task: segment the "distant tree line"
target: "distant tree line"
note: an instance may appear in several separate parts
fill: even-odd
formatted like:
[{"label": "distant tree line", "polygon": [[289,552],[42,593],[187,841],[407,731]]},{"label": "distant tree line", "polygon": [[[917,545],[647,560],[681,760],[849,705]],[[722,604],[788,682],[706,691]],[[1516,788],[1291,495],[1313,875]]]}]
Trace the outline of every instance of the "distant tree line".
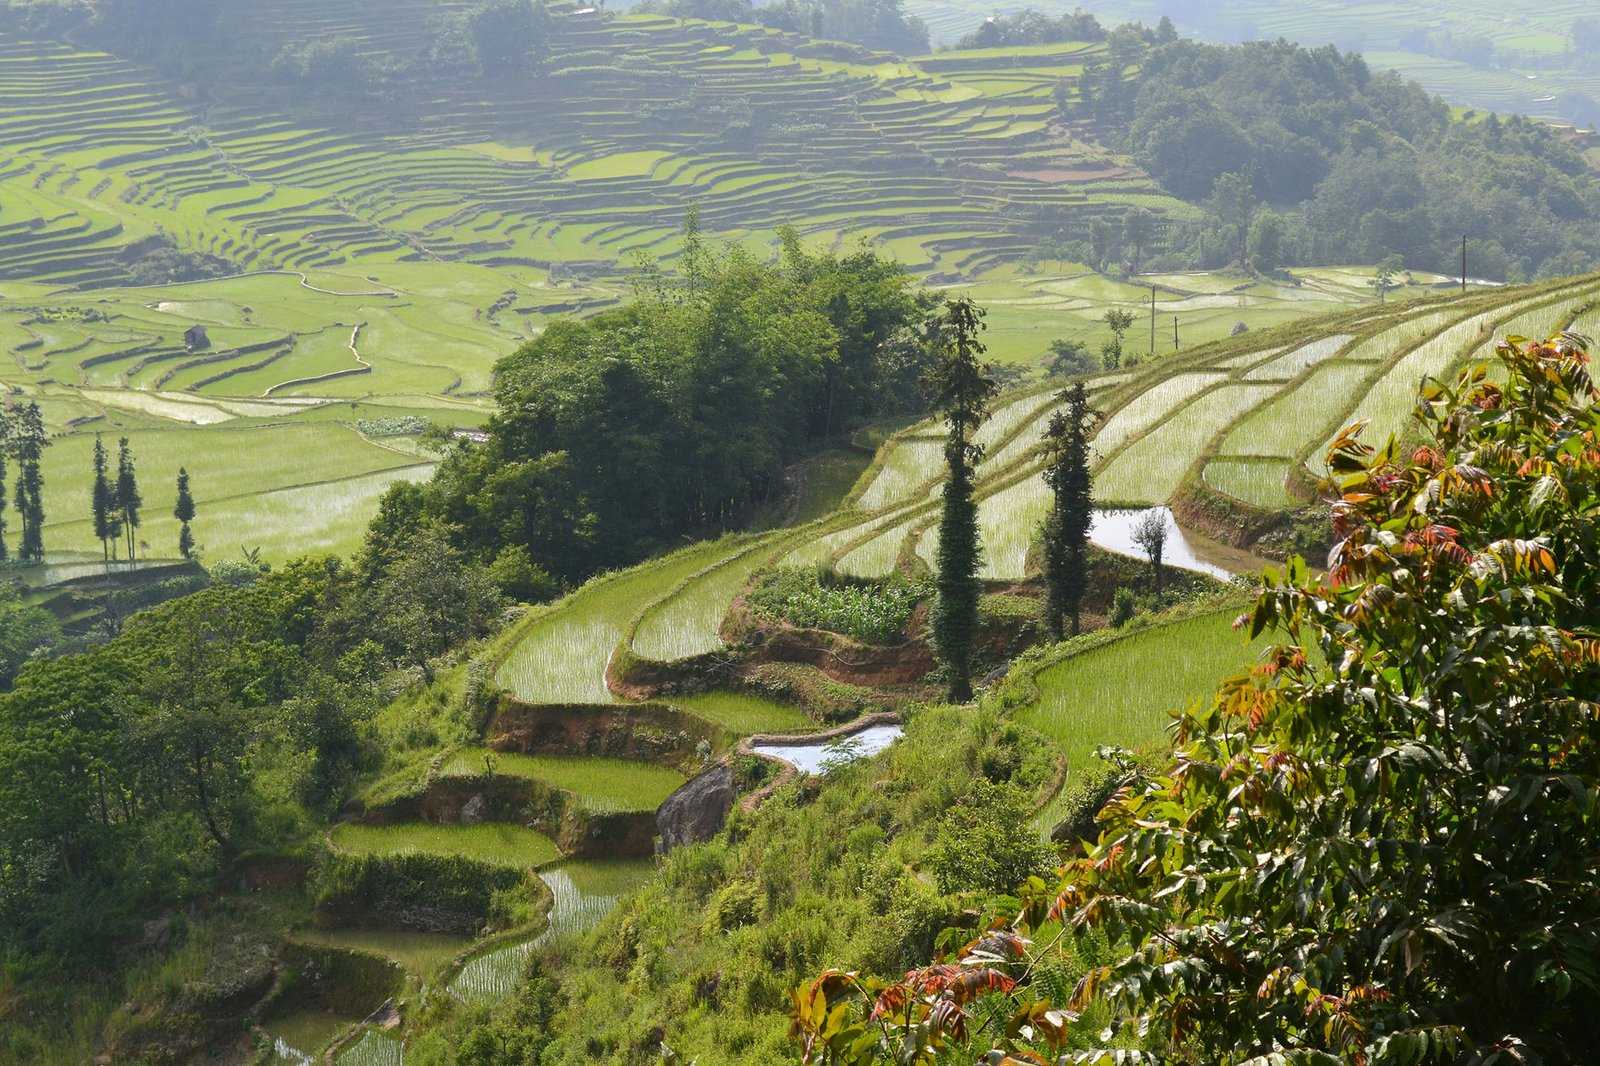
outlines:
[{"label": "distant tree line", "polygon": [[[1086,239],[1060,243],[1045,235],[1036,258],[1075,258],[1103,268],[1174,267],[1215,269],[1231,263],[1266,272],[1290,264],[1374,262],[1397,253],[1408,267],[1452,273],[1459,268],[1460,238],[1468,237],[1469,272],[1492,280],[1517,281],[1579,273],[1591,267],[1600,239],[1600,184],[1580,152],[1544,123],[1516,116],[1473,115],[1458,121],[1444,101],[1392,72],[1374,73],[1360,56],[1327,47],[1308,49],[1282,41],[1213,46],[1175,38],[1168,23],[1154,30],[1135,24],[1097,33],[1091,15],[1069,15],[1073,38],[1105,41],[1105,49],[1085,62],[1082,77],[1059,82],[1056,99],[1063,120],[1094,123],[1107,146],[1126,152],[1175,196],[1204,208],[1197,218],[1181,222],[1095,220]],[[1026,43],[1056,37],[1052,21],[1034,12],[994,19],[965,43]]]},{"label": "distant tree line", "polygon": [[[988,18],[975,30],[959,39],[957,49],[972,49],[1021,46],[1070,42],[1094,42],[1106,40],[1107,32],[1093,14],[1078,9],[1054,19],[1032,9],[1008,15],[998,15]],[[1164,16],[1161,21],[1162,31],[1175,36],[1170,19]]]},{"label": "distant tree line", "polygon": [[785,231],[777,263],[764,263],[740,249],[709,250],[692,218],[676,275],[644,270],[632,304],[584,320],[562,319],[497,365],[494,389],[498,410],[486,427],[487,442],[452,444],[431,483],[394,485],[383,499],[375,528],[384,536],[402,536],[419,522],[446,521],[456,545],[488,563],[510,552],[506,566],[535,565],[534,583],[577,581],[600,569],[631,563],[689,537],[740,526],[760,507],[782,497],[784,469],[812,447],[868,420],[913,410],[929,355],[918,334],[930,305],[901,267],[866,250],[841,257],[806,252],[793,231]]},{"label": "distant tree line", "polygon": [[655,11],[675,17],[757,24],[788,32],[847,42],[906,55],[929,52],[929,33],[922,19],[905,14],[901,0],[791,0],[757,5],[748,0],[643,0],[633,11]]}]

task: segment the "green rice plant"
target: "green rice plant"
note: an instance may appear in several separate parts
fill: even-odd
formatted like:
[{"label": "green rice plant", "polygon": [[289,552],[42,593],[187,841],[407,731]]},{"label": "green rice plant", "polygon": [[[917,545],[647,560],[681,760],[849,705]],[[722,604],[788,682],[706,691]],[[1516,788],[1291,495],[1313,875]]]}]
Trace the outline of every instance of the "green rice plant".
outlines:
[{"label": "green rice plant", "polygon": [[1144,432],[1164,419],[1177,407],[1220,382],[1226,375],[1219,371],[1202,371],[1176,374],[1150,387],[1107,418],[1095,435],[1092,445],[1096,456],[1103,460],[1111,455],[1130,439]]},{"label": "green rice plant", "polygon": [[[1506,303],[1492,312],[1480,312],[1460,321],[1404,352],[1372,385],[1358,401],[1346,422],[1364,419],[1369,422],[1362,435],[1363,442],[1379,448],[1391,434],[1403,435],[1409,423],[1424,378],[1445,376],[1452,367],[1469,357],[1475,342],[1492,321],[1515,319],[1550,299],[1548,293]],[[1307,467],[1319,475],[1325,472],[1325,448],[1319,448],[1308,458]]]},{"label": "green rice plant", "polygon": [[547,836],[522,826],[486,823],[472,826],[413,823],[378,827],[345,823],[334,826],[329,837],[336,848],[356,854],[379,856],[417,854],[460,857],[506,867],[531,867],[554,861],[561,853]]},{"label": "green rice plant", "polygon": [[1221,386],[1206,393],[1121,452],[1094,476],[1095,498],[1106,502],[1159,504],[1167,502],[1177,490],[1189,468],[1219,431],[1238,415],[1262,403],[1278,391],[1278,386],[1233,384]]},{"label": "green rice plant", "polygon": [[402,1041],[398,1036],[376,1029],[366,1029],[359,1038],[341,1050],[335,1058],[336,1066],[402,1066],[404,1057]]},{"label": "green rice plant", "polygon": [[1234,369],[1264,364],[1284,351],[1283,346],[1268,349],[1248,351],[1214,360],[1208,364],[1214,367]]},{"label": "green rice plant", "polygon": [[646,660],[673,661],[715,651],[723,647],[720,631],[721,624],[735,597],[756,571],[771,555],[770,544],[763,542],[702,574],[690,578],[686,585],[646,609],[633,635],[632,652]]},{"label": "green rice plant", "polygon": [[1057,742],[1068,757],[1069,773],[1089,765],[1096,747],[1115,745],[1133,749],[1163,743],[1171,715],[1196,699],[1207,698],[1223,679],[1254,662],[1269,642],[1264,639],[1251,643],[1232,627],[1233,612],[1225,611],[1135,631],[1122,638],[1072,656],[1038,674],[1039,701],[1017,712],[1017,720]]},{"label": "green rice plant", "polygon": [[585,809],[598,813],[653,810],[687,780],[683,774],[670,768],[637,761],[596,757],[537,755],[490,751],[480,747],[468,747],[454,751],[439,769],[440,776],[480,777],[491,767],[493,774],[533,779],[570,793],[578,798]]},{"label": "green rice plant", "polygon": [[941,441],[911,438],[891,442],[877,473],[854,505],[862,510],[876,510],[910,500],[928,483],[941,475],[943,468],[943,445]]},{"label": "green rice plant", "polygon": [[840,558],[836,566],[838,573],[852,577],[873,580],[886,578],[893,574],[906,538],[916,525],[926,522],[926,518],[918,516],[889,528],[854,548]]},{"label": "green rice plant", "polygon": [[1346,360],[1387,363],[1453,323],[1478,322],[1478,313],[1469,308],[1448,306],[1440,309],[1420,314],[1402,315],[1392,325],[1365,338],[1348,349],[1341,357]]},{"label": "green rice plant", "polygon": [[699,570],[739,552],[743,546],[738,540],[723,540],[703,544],[594,580],[528,624],[496,674],[496,682],[519,698],[534,703],[608,703],[614,701],[604,679],[607,663],[641,604],[653,602]]},{"label": "green rice plant", "polygon": [[1286,380],[1294,378],[1307,369],[1333,356],[1353,338],[1351,334],[1335,334],[1318,338],[1252,368],[1243,375],[1245,380]]},{"label": "green rice plant", "polygon": [[979,531],[983,554],[980,576],[987,580],[1020,580],[1026,577],[1027,556],[1050,509],[1052,498],[1049,488],[1037,472],[979,501]]},{"label": "green rice plant", "polygon": [[1220,492],[1262,509],[1277,510],[1294,506],[1297,501],[1289,495],[1285,487],[1290,461],[1286,458],[1243,456],[1220,456],[1207,461],[1202,474],[1206,484]]},{"label": "green rice plant", "polygon": [[1318,367],[1295,387],[1280,394],[1245,417],[1224,439],[1220,450],[1228,455],[1294,458],[1325,431],[1334,412],[1348,409],[1373,371],[1371,364],[1333,361]]},{"label": "green rice plant", "polygon": [[986,453],[992,453],[1003,439],[1023,425],[1037,421],[1042,411],[1053,404],[1053,393],[1036,393],[1020,397],[1003,404],[991,412],[975,434],[974,441],[985,449]]},{"label": "green rice plant", "polygon": [[761,733],[801,733],[821,727],[800,709],[770,699],[746,693],[713,690],[699,693],[671,697],[671,703],[714,723],[730,734],[740,736]]},{"label": "green rice plant", "polygon": [[881,514],[869,519],[843,526],[828,533],[802,542],[779,560],[779,566],[790,568],[830,564],[835,553],[873,533],[900,523],[904,517],[903,510],[887,514]]}]

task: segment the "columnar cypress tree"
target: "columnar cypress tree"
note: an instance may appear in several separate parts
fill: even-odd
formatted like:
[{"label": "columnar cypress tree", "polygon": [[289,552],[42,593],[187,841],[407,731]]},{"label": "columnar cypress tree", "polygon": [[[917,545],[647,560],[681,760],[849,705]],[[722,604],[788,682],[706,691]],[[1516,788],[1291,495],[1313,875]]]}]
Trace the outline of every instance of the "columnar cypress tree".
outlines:
[{"label": "columnar cypress tree", "polygon": [[944,412],[947,429],[945,456],[948,471],[943,496],[937,564],[936,599],[931,613],[935,652],[949,676],[949,698],[956,703],[971,699],[971,680],[981,584],[978,575],[981,558],[976,505],[972,497],[973,469],[982,456],[982,448],[971,440],[999,386],[978,360],[987,349],[977,338],[985,312],[964,296],[948,302],[936,323],[933,340],[941,358],[929,378],[937,407]]},{"label": "columnar cypress tree", "polygon": [[136,532],[139,525],[139,510],[142,505],[136,479],[135,465],[128,438],[124,437],[119,440],[118,474],[115,490],[115,507],[119,515],[130,565],[135,562]]},{"label": "columnar cypress tree", "polygon": [[1093,518],[1089,447],[1089,435],[1097,416],[1089,407],[1086,387],[1080,380],[1059,395],[1065,406],[1051,417],[1045,436],[1049,457],[1043,475],[1053,494],[1052,510],[1045,523],[1044,539],[1048,621],[1055,640],[1064,637],[1063,617],[1070,619],[1070,631],[1074,636],[1080,632],[1082,598],[1087,586],[1085,554]]},{"label": "columnar cypress tree", "polygon": [[108,476],[108,458],[101,436],[97,432],[94,449],[94,480],[91,500],[94,531],[96,538],[101,542],[105,561],[109,565],[112,545],[121,534],[121,520],[117,510],[115,490]]},{"label": "columnar cypress tree", "polygon": [[179,549],[183,558],[188,559],[192,557],[194,544],[189,524],[195,515],[195,506],[189,487],[189,477],[185,468],[181,467],[177,479],[177,499],[173,514],[181,523]]},{"label": "columnar cypress tree", "polygon": [[41,463],[43,449],[49,445],[43,423],[41,410],[35,401],[16,410],[12,448],[19,467],[15,493],[15,504],[22,521],[22,538],[18,555],[24,561],[43,561],[42,529],[44,522]]},{"label": "columnar cypress tree", "polygon": [[4,410],[0,408],[0,561],[5,561],[8,557],[4,536],[6,525],[4,514],[6,503],[4,484],[7,472],[6,467],[6,457],[10,450],[12,430],[10,418]]}]

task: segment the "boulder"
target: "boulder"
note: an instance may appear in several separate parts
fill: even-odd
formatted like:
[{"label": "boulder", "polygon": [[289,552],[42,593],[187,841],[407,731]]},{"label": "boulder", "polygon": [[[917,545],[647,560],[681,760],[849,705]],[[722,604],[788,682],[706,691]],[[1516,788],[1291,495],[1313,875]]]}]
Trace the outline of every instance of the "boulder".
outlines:
[{"label": "boulder", "polygon": [[722,828],[736,798],[732,768],[722,763],[696,776],[671,794],[658,809],[656,819],[664,854],[681,845],[700,842],[711,838]]},{"label": "boulder", "polygon": [[487,814],[488,803],[483,793],[476,793],[463,805],[460,815],[460,821],[462,825],[467,826],[476,825],[484,821]]}]

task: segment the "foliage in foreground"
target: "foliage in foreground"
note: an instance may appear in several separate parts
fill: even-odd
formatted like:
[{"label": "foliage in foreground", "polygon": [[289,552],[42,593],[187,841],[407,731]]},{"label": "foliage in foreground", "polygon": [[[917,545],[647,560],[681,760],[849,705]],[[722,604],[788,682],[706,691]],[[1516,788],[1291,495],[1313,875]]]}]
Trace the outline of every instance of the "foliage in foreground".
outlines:
[{"label": "foliage in foreground", "polygon": [[[1512,374],[1504,389],[1477,370],[1425,392],[1417,414],[1430,443],[1405,457],[1393,441],[1374,452],[1350,428],[1332,445],[1337,543],[1327,578],[1311,577],[1296,559],[1285,576],[1270,575],[1247,622],[1254,633],[1276,625],[1291,641],[1177,720],[1172,764],[1147,782],[1122,788],[1103,814],[1100,842],[1061,869],[1057,886],[1030,880],[1020,905],[960,950],[887,986],[835,968],[796,992],[795,1026],[809,1063],[956,1062],[1043,1062],[1071,1047],[1085,1010],[1110,1008],[1117,1020],[1106,1032],[1118,1049],[1065,1054],[1064,1061],[1222,1063],[1582,1062],[1600,1040],[1600,754],[1596,748],[1600,519],[1600,417],[1581,339],[1563,335],[1543,345],[1510,341],[1499,349]],[[1070,991],[1040,978],[1050,961],[1091,933],[1126,945],[1114,962],[1087,970]]]}]

